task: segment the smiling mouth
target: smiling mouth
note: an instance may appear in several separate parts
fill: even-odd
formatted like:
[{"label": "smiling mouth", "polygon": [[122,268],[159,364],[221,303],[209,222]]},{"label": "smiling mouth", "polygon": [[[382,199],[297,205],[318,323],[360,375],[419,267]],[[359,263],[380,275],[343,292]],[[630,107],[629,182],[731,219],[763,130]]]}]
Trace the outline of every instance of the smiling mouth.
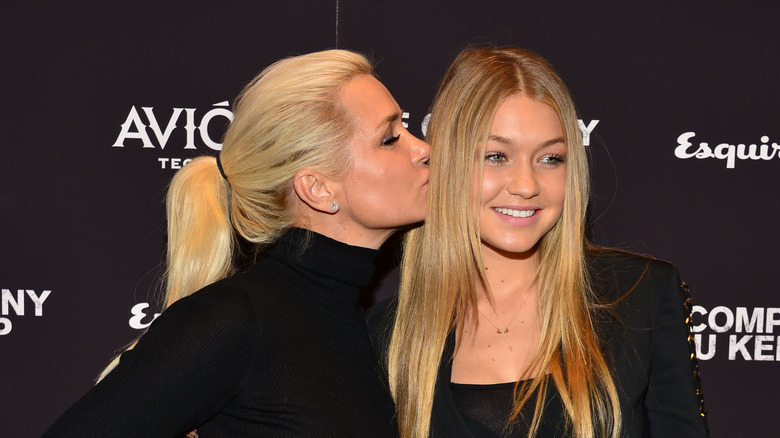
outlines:
[{"label": "smiling mouth", "polygon": [[527,210],[520,210],[505,208],[492,208],[497,212],[501,214],[519,218],[526,218],[534,215],[537,210],[533,209]]}]

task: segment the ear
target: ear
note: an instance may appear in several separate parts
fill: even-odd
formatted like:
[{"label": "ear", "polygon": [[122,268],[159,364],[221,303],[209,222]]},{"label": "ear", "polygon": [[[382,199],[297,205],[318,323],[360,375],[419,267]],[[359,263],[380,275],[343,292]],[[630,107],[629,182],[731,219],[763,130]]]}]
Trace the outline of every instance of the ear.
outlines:
[{"label": "ear", "polygon": [[332,214],[336,212],[331,207],[331,202],[334,201],[335,195],[336,182],[320,173],[311,169],[301,169],[294,175],[293,182],[293,187],[298,197],[306,204],[313,209],[325,213]]}]

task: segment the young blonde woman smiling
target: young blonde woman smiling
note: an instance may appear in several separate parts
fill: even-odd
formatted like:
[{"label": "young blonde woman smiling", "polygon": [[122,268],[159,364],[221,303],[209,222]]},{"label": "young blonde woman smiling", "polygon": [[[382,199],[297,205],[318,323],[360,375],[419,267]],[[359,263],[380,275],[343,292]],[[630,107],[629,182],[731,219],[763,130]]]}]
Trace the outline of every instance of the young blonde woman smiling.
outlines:
[{"label": "young blonde woman smiling", "polygon": [[588,166],[574,107],[565,85],[546,61],[534,53],[514,48],[465,50],[452,63],[435,98],[427,138],[432,147],[430,191],[425,225],[410,232],[405,244],[401,285],[397,299],[377,308],[368,320],[378,349],[387,359],[390,387],[397,406],[401,437],[701,437],[707,434],[695,360],[686,317],[690,314],[688,293],[673,265],[645,257],[589,246],[584,235],[589,186]]}]

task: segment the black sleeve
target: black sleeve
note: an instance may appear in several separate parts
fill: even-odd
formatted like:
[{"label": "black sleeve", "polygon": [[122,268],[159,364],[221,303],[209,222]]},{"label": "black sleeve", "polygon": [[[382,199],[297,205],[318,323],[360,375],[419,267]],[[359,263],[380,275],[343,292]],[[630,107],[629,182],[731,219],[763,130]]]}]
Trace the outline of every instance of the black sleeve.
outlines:
[{"label": "black sleeve", "polygon": [[690,296],[687,288],[680,278],[676,268],[667,264],[657,265],[652,275],[653,287],[660,289],[656,294],[661,298],[654,316],[652,358],[651,363],[649,385],[644,405],[652,437],[708,437],[708,432],[693,341],[690,330]]},{"label": "black sleeve", "polygon": [[181,437],[216,414],[240,392],[244,376],[255,351],[249,329],[254,325],[248,303],[242,295],[230,291],[216,290],[211,293],[200,292],[178,301],[162,313],[141,338],[134,349],[125,352],[116,368],[72,407],[45,433],[45,437]]}]

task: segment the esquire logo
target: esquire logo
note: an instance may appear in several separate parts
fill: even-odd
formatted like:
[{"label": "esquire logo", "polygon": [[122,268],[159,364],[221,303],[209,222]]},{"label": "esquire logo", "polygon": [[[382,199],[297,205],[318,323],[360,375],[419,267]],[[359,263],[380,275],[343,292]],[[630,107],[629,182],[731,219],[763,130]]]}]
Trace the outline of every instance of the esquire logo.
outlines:
[{"label": "esquire logo", "polygon": [[[120,126],[120,131],[112,147],[119,148],[139,146],[144,149],[157,149],[165,151],[172,137],[176,138],[177,144],[173,146],[177,151],[186,150],[195,150],[203,146],[214,151],[222,150],[222,144],[214,139],[221,137],[221,132],[216,136],[210,129],[211,123],[220,122],[225,126],[233,120],[233,114],[229,109],[229,101],[223,101],[215,104],[200,117],[196,108],[173,108],[170,116],[163,116],[159,110],[156,114],[154,107],[140,107],[140,113],[136,106],[132,106],[125,120]],[[162,169],[178,169],[191,160],[189,158],[173,157],[156,157]],[[178,132],[183,129],[183,135]]]},{"label": "esquire logo", "polygon": [[131,308],[131,316],[128,323],[131,328],[139,330],[148,327],[161,313],[157,313],[151,314],[146,311],[150,306],[147,302],[142,302],[135,305]]},{"label": "esquire logo", "polygon": [[[51,290],[43,290],[39,293],[31,289],[18,289],[14,292],[9,289],[2,289],[0,297],[0,335],[6,335],[10,333],[13,327],[12,322],[8,317],[12,314],[18,317],[29,315],[31,309],[34,316],[38,317],[43,316],[43,305],[51,293]],[[32,309],[26,306],[32,304]]]},{"label": "esquire logo", "polygon": [[774,333],[775,328],[780,328],[780,308],[766,307],[741,307],[731,308],[723,306],[719,306],[709,309],[696,305],[692,308],[692,329],[696,345],[697,357],[702,360],[708,360],[713,358],[717,355],[727,354],[730,361],[773,361],[780,362],[780,337]]},{"label": "esquire logo", "polygon": [[713,158],[721,160],[725,160],[726,168],[731,169],[735,168],[737,160],[767,161],[780,158],[780,144],[772,142],[771,145],[769,136],[761,136],[759,144],[738,144],[720,143],[712,148],[708,142],[701,142],[694,144],[692,139],[696,136],[695,132],[686,132],[677,137],[677,145],[674,151],[676,157],[682,159],[696,158],[697,159],[708,159]]}]

